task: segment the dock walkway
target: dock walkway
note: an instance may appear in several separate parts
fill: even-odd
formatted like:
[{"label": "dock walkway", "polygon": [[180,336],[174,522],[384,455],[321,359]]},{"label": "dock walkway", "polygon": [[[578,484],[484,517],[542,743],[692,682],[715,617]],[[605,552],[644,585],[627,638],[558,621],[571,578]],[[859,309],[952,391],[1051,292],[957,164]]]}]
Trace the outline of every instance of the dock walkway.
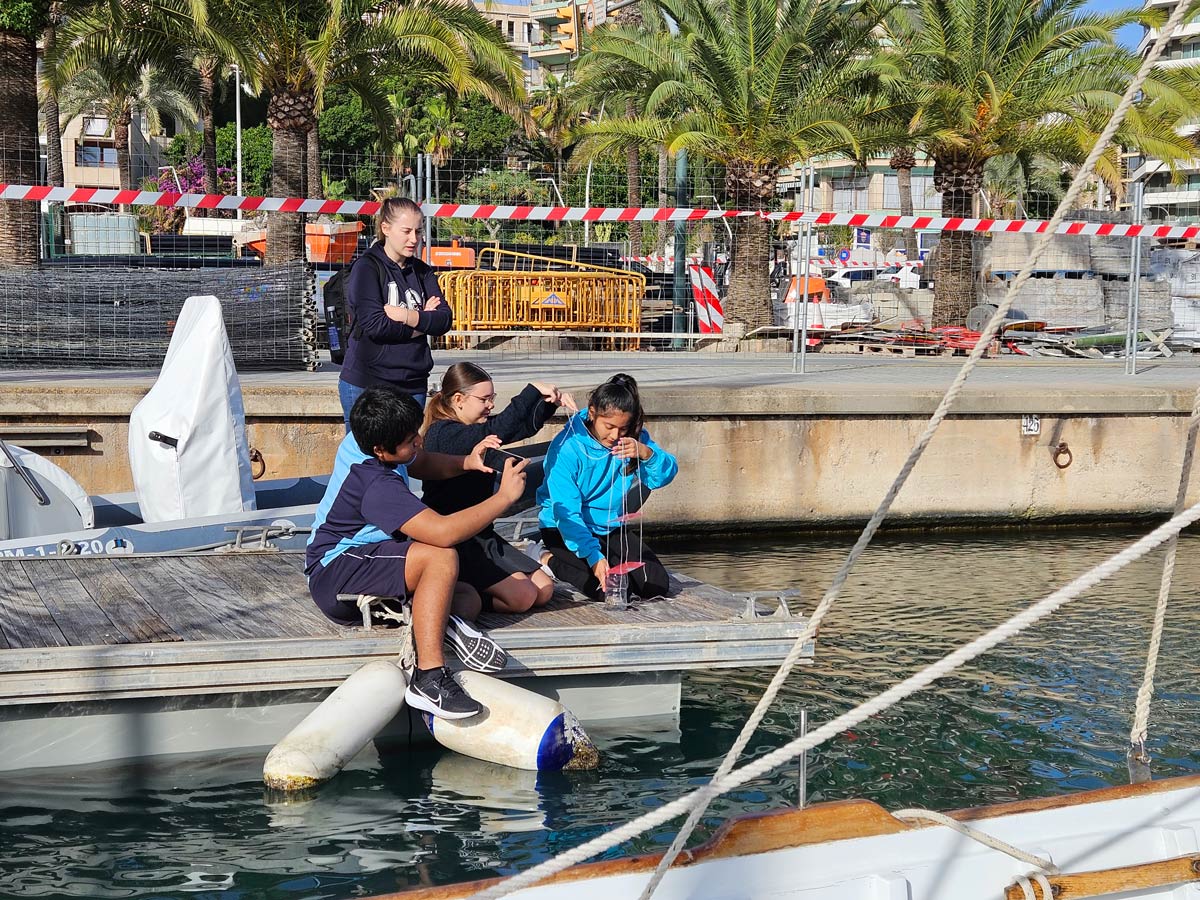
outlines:
[{"label": "dock walkway", "polygon": [[[398,651],[395,631],[340,627],[328,621],[311,602],[302,571],[302,554],[270,552],[202,555],[0,559],[0,706],[323,687],[334,686],[371,658],[389,658]],[[562,589],[545,609],[518,616],[487,614],[479,621],[511,655],[504,677],[582,675],[778,664],[806,623],[799,614],[763,616],[777,608],[768,601],[752,601],[683,576],[673,576],[672,596],[615,611]]]}]

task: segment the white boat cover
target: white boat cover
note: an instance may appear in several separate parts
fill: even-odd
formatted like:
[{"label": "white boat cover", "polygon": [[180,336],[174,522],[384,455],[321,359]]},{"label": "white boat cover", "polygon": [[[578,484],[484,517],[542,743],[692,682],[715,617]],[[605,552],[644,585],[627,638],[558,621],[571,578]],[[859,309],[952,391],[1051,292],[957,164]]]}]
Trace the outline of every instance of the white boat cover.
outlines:
[{"label": "white boat cover", "polygon": [[[222,318],[220,301],[214,296],[194,296],[187,299],[179,317],[157,381],[130,415],[129,457],[142,518],[147,523],[251,511],[256,509],[240,385]],[[150,439],[151,432],[176,441]]]},{"label": "white boat cover", "polygon": [[15,459],[43,489],[51,502],[43,507],[4,454],[0,453],[0,505],[3,511],[0,523],[0,538],[7,539],[30,537],[68,531],[94,528],[94,509],[89,495],[69,474],[49,460],[29,450],[9,444],[7,448]]}]

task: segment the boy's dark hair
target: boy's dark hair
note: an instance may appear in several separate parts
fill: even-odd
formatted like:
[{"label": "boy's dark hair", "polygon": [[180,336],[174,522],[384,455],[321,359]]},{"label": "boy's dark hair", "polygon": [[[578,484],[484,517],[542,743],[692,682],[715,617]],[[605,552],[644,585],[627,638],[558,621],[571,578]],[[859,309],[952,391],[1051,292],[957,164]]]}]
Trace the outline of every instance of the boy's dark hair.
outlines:
[{"label": "boy's dark hair", "polygon": [[641,404],[637,382],[633,377],[623,373],[618,373],[594,390],[589,399],[589,408],[597,414],[603,415],[613,412],[627,413],[630,417],[628,435],[637,438],[642,432],[644,425],[644,411]]},{"label": "boy's dark hair", "polygon": [[393,386],[381,386],[368,389],[356,400],[351,409],[349,418],[351,431],[360,449],[369,456],[374,456],[374,448],[379,445],[391,452],[400,444],[417,434],[421,426],[423,414],[421,408],[408,394]]}]

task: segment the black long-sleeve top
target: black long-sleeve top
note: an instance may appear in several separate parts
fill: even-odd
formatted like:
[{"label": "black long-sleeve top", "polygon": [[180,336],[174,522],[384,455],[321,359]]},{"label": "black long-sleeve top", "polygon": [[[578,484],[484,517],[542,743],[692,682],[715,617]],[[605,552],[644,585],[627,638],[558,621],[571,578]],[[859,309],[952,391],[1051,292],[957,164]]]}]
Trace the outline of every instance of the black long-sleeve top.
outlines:
[{"label": "black long-sleeve top", "polygon": [[[488,435],[498,435],[505,444],[533,437],[553,415],[557,406],[543,400],[541,393],[531,385],[527,385],[504,410],[482,423],[469,425],[453,420],[438,420],[432,423],[424,439],[424,448],[429,451],[458,455],[467,454]],[[478,504],[494,493],[494,476],[486,473],[469,472],[450,479],[424,482],[422,501],[443,516]]]}]

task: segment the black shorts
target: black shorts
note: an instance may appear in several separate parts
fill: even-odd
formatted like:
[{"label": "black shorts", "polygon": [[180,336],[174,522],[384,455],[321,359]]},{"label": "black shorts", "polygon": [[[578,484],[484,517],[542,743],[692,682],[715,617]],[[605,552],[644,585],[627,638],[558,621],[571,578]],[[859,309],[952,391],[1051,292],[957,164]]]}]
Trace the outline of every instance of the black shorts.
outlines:
[{"label": "black shorts", "polygon": [[456,547],[459,557],[459,580],[470,585],[481,593],[501,582],[512,575],[520,573],[530,575],[540,570],[539,563],[501,538],[494,530],[488,529]]},{"label": "black shorts", "polygon": [[309,577],[309,587],[314,600],[323,613],[334,622],[344,625],[362,624],[362,614],[355,604],[338,600],[338,594],[364,594],[388,597],[404,597],[407,593],[405,570],[406,556],[412,542],[388,540],[364,546],[351,548],[333,559],[325,566],[319,564]]}]

